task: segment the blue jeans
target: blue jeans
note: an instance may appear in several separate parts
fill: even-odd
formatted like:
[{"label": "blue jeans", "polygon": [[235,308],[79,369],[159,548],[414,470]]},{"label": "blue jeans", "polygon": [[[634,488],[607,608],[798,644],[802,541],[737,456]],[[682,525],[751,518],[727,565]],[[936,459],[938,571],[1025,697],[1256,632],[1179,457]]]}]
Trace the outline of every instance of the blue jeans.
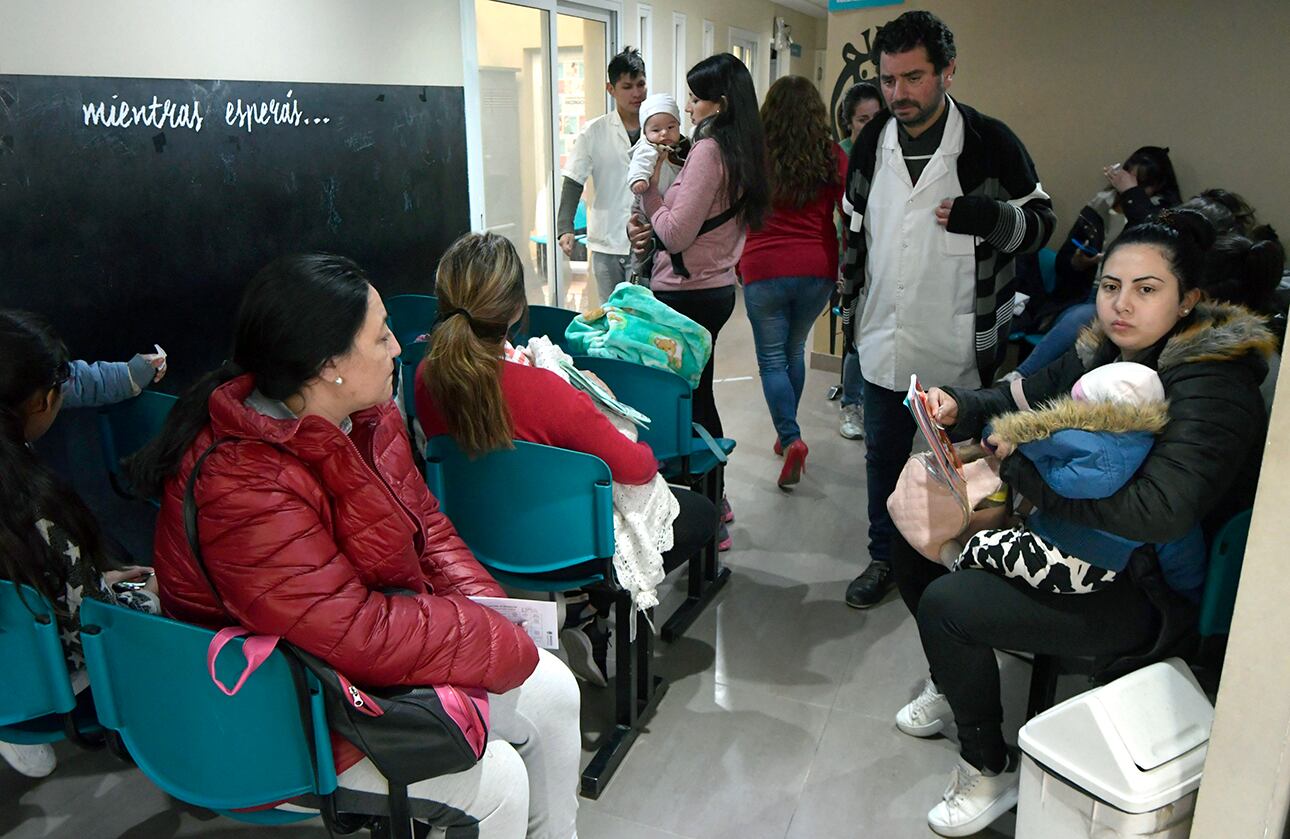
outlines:
[{"label": "blue jeans", "polygon": [[896,531],[887,509],[887,499],[894,490],[900,474],[911,453],[916,427],[913,417],[903,403],[905,393],[890,390],[865,380],[863,394],[866,473],[868,504],[870,558],[874,561],[890,562],[892,538]]},{"label": "blue jeans", "polygon": [[832,280],[822,277],[781,277],[745,283],[746,314],[751,322],[763,392],[781,444],[786,447],[802,435],[796,417],[805,382],[805,342],[812,325],[827,304],[834,285]]},{"label": "blue jeans", "polygon": [[1029,377],[1061,357],[1075,344],[1080,332],[1096,315],[1095,303],[1073,305],[1059,315],[1049,332],[1045,334],[1044,338],[1016,369],[1024,377]]},{"label": "blue jeans", "polygon": [[843,360],[841,405],[845,407],[862,403],[863,399],[865,383],[862,374],[857,351],[854,346],[848,341],[848,346],[844,351]]}]

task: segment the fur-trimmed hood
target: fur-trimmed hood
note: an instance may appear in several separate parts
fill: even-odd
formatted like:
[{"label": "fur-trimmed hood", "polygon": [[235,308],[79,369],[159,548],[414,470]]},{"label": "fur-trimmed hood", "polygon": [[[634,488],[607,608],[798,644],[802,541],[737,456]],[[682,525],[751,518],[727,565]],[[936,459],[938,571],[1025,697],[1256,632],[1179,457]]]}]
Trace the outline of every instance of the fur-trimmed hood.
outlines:
[{"label": "fur-trimmed hood", "polygon": [[1076,429],[1091,432],[1125,433],[1130,432],[1145,432],[1156,434],[1163,430],[1168,421],[1168,403],[1164,401],[1150,401],[1139,404],[1106,401],[1102,402],[1078,401],[1070,397],[1063,397],[1044,404],[1034,411],[1018,411],[993,418],[990,422],[994,434],[1015,446],[1044,439],[1061,430]]},{"label": "fur-trimmed hood", "polygon": [[[1242,306],[1220,302],[1206,301],[1198,304],[1190,317],[1180,322],[1178,329],[1166,339],[1154,367],[1161,373],[1184,363],[1233,360],[1255,352],[1266,359],[1278,350],[1277,340],[1262,317]],[[1081,359],[1087,370],[1095,365],[1107,339],[1096,320],[1081,332],[1076,345]]]}]

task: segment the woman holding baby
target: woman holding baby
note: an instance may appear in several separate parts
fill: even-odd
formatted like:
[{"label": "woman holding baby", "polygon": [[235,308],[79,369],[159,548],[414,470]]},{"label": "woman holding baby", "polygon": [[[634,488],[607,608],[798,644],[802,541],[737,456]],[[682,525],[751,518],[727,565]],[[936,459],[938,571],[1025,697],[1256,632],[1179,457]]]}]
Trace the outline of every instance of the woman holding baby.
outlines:
[{"label": "woman holding baby", "polygon": [[[982,436],[1001,459],[1000,476],[1006,486],[1033,504],[1045,525],[986,531],[969,538],[953,573],[915,553],[902,539],[893,543],[893,565],[902,597],[915,616],[931,672],[920,695],[897,713],[897,726],[908,735],[930,737],[954,721],[962,755],[941,801],[929,813],[929,825],[941,835],[962,836],[979,831],[1017,802],[1018,760],[1004,741],[996,649],[1096,658],[1159,657],[1192,626],[1194,604],[1204,579],[1204,559],[1170,560],[1170,545],[1252,503],[1267,416],[1258,390],[1274,340],[1260,318],[1240,306],[1204,301],[1201,290],[1205,257],[1216,236],[1203,217],[1192,211],[1171,211],[1157,220],[1130,228],[1108,247],[1098,278],[1095,321],[1067,354],[1031,377],[975,391],[933,388],[928,395],[929,411],[958,438]],[[1085,442],[1098,432],[1126,433],[1126,426],[1086,426],[1081,402],[1117,399],[1138,403],[1157,378],[1162,392],[1144,399],[1164,407],[1164,415],[1152,429],[1139,466],[1126,472],[1123,483],[1100,492],[1076,485],[1063,486],[1032,446],[1053,440],[1073,423]],[[1109,553],[1086,547],[1111,544],[1107,537],[1129,546],[1126,565],[1109,580],[1099,571],[1097,584],[1058,594],[1009,561],[1029,556],[1069,570],[1081,560],[1105,570]],[[1124,361],[1148,369],[1142,387],[1104,389],[1100,369]],[[1015,420],[1024,410],[1036,412],[1022,423]],[[1072,412],[1057,417],[1058,402]]]}]

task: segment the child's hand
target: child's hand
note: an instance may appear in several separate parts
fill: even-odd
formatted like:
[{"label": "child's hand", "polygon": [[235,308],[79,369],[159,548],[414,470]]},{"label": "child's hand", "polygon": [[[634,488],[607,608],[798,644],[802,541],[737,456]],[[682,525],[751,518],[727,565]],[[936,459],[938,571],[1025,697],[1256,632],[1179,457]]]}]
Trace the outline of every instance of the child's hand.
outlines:
[{"label": "child's hand", "polygon": [[646,180],[636,180],[630,185],[630,189],[633,194],[639,195],[645,192],[648,188],[650,182]]},{"label": "child's hand", "polygon": [[998,437],[998,434],[991,434],[987,439],[983,441],[983,445],[993,452],[994,456],[1001,461],[1005,459],[1015,451],[1015,446],[1011,443]]}]

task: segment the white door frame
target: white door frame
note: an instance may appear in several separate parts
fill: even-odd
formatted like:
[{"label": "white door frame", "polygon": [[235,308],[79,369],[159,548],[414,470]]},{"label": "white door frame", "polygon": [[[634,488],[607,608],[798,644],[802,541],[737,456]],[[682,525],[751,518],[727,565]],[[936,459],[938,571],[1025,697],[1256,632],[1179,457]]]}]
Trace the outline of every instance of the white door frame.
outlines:
[{"label": "white door frame", "polygon": [[[547,59],[544,73],[548,88],[546,99],[550,181],[546,186],[550,204],[549,210],[550,228],[547,233],[554,257],[555,223],[559,200],[560,167],[556,130],[558,111],[558,96],[554,82],[558,57],[557,14],[569,14],[604,20],[598,13],[607,14],[607,42],[612,54],[622,42],[622,0],[497,0],[510,4],[548,12],[545,40]],[[484,231],[485,202],[479,70],[475,0],[460,0],[461,42],[463,61],[463,88],[466,129],[470,230],[476,232]],[[547,259],[547,278],[555,301],[562,300],[563,289],[557,284],[556,269],[559,259]]]}]

